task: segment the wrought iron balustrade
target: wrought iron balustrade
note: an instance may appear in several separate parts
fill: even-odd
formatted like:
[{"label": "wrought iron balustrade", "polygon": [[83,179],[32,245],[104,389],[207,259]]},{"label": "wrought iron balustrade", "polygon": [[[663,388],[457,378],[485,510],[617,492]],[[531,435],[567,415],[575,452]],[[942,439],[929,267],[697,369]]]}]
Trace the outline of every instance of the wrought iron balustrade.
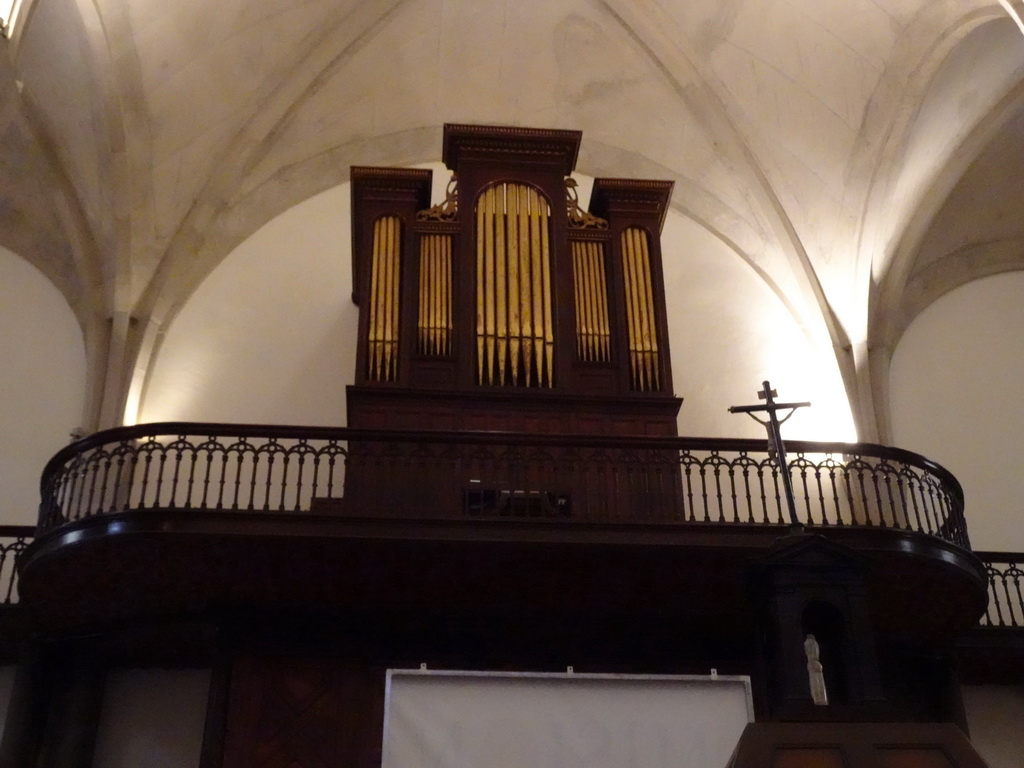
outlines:
[{"label": "wrought iron balustrade", "polygon": [[975,553],[985,565],[989,582],[989,598],[987,611],[980,621],[981,627],[1012,628],[1024,628],[1024,553],[996,552],[983,551]]},{"label": "wrought iron balustrade", "polygon": [[[548,518],[568,524],[578,521],[740,524],[786,524],[785,504],[779,472],[762,441],[747,439],[607,437],[458,432],[389,432],[335,428],[165,423],[120,428],[98,433],[66,447],[51,460],[43,474],[39,532],[89,517],[158,509],[175,509],[198,515],[211,510],[283,514],[342,509],[346,515],[403,517],[518,516]],[[916,454],[879,445],[786,441],[800,520],[814,526],[866,526],[921,532],[969,549],[960,485],[945,469]]]}]

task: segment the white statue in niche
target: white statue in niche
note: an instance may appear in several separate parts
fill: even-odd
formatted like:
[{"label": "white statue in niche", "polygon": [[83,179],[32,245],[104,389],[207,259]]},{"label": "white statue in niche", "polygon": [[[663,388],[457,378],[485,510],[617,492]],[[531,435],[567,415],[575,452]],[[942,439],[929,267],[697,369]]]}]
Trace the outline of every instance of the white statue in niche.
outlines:
[{"label": "white statue in niche", "polygon": [[807,663],[811,696],[815,705],[824,706],[828,704],[828,700],[822,665],[819,658],[820,652],[819,644],[813,634],[808,634],[804,643],[804,647]]}]

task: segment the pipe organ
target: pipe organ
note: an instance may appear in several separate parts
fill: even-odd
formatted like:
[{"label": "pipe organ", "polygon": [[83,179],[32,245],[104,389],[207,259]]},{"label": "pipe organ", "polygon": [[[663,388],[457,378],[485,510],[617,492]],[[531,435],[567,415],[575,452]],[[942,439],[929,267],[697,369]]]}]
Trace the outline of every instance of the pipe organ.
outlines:
[{"label": "pipe organ", "polygon": [[467,429],[673,435],[680,400],[672,393],[659,236],[672,189],[672,182],[623,179],[596,179],[588,211],[581,208],[572,176],[582,135],[575,131],[448,125],[444,132],[443,160],[451,173],[444,201],[430,205],[431,172],[414,169],[352,167],[353,297],[361,309],[356,383],[347,391],[350,425],[371,428]]}]

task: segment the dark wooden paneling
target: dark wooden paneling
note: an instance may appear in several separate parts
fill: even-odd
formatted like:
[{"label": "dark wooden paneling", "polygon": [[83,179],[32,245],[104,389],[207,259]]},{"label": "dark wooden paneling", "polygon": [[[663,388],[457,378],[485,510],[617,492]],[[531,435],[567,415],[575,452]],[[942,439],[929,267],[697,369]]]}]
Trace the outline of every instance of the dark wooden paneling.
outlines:
[{"label": "dark wooden paneling", "polygon": [[942,723],[752,723],[745,729],[728,768],[873,768],[985,768],[985,763],[956,725]]},{"label": "dark wooden paneling", "polygon": [[380,748],[383,713],[384,671],[337,658],[263,655],[246,652],[237,658],[233,670],[225,742],[223,768],[370,768],[380,765]]},{"label": "dark wooden paneling", "polygon": [[635,397],[625,396],[603,397],[546,393],[524,398],[519,393],[477,389],[471,392],[418,391],[366,386],[347,388],[347,409],[352,427],[371,429],[439,429],[489,431],[507,431],[538,434],[645,436],[671,437],[677,434],[677,416],[682,400],[674,397]]}]

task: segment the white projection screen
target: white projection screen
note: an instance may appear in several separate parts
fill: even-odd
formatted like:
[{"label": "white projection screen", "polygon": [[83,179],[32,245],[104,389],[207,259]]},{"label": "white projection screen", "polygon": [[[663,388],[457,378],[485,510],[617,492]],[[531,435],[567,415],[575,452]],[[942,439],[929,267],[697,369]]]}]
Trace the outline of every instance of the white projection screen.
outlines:
[{"label": "white projection screen", "polygon": [[728,676],[655,676],[388,670],[381,768],[724,768],[753,712],[749,678]]}]

